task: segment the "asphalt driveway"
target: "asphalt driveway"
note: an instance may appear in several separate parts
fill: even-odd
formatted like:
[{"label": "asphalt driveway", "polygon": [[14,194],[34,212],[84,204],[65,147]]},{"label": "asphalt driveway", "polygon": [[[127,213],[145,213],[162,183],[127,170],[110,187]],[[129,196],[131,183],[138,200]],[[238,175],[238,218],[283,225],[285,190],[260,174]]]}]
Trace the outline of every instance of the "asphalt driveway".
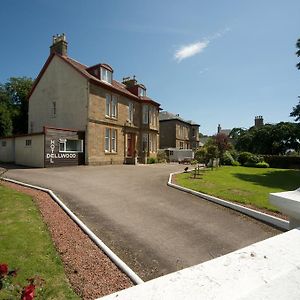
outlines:
[{"label": "asphalt driveway", "polygon": [[166,185],[169,173],[184,169],[179,165],[162,165],[158,164],[133,166],[128,165],[110,166],[89,166],[67,167],[48,169],[11,169],[4,175],[7,177],[52,189],[76,215],[92,229],[97,236],[101,239],[141,277],[147,280],[193,265],[203,262],[280,233],[278,230],[251,218],[184,192],[179,191]]}]

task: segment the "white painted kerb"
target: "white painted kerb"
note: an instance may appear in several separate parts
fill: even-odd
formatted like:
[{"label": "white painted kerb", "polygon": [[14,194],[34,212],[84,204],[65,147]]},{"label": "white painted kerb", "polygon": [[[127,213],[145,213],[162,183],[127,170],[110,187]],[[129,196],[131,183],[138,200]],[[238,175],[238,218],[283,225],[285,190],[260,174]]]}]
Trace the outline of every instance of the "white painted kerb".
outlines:
[{"label": "white painted kerb", "polygon": [[58,204],[70,217],[94,242],[116,265],[118,267],[134,282],[132,283],[139,284],[144,283],[144,281],[128,266],[101,240],[73,213],[55,194],[52,190],[37,186],[32,185],[18,181],[7,178],[0,178],[6,181],[14,183],[43,191],[49,194]]},{"label": "white painted kerb", "polygon": [[213,202],[240,212],[254,218],[270,224],[282,229],[287,230],[289,229],[289,221],[284,220],[274,216],[269,215],[247,207],[228,201],[212,196],[199,192],[183,187],[180,186],[176,184],[172,183],[172,177],[173,175],[182,173],[181,171],[179,172],[172,173],[169,175],[169,179],[167,185],[182,191],[190,193],[196,196]]},{"label": "white painted kerb", "polygon": [[279,299],[292,300],[300,300],[300,229],[295,229],[252,245],[209,261],[147,282],[141,285],[124,290],[102,298],[100,300],[110,300],[114,299],[121,300],[158,300],[173,299],[171,300],[196,299],[234,300],[238,299],[251,300]]}]

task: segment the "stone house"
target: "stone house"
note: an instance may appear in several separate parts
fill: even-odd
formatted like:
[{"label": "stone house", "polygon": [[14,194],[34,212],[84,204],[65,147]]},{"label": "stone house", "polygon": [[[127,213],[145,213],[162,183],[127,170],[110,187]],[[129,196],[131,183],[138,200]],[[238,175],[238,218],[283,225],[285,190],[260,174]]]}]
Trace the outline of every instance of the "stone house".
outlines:
[{"label": "stone house", "polygon": [[163,149],[167,148],[188,149],[197,149],[199,146],[199,129],[200,125],[190,120],[185,120],[181,118],[178,114],[173,114],[166,111],[159,112],[160,133],[159,137],[160,141],[160,148]]},{"label": "stone house", "polygon": [[[50,54],[35,82],[29,97],[28,126],[28,136],[44,133],[44,166],[54,166],[66,163],[66,159],[73,160],[76,165],[80,161],[86,164],[132,164],[136,162],[145,163],[149,157],[156,157],[159,139],[159,122],[158,118],[160,104],[147,96],[145,86],[137,82],[136,78],[126,77],[121,83],[114,79],[114,69],[109,65],[104,63],[88,66],[82,64],[68,56],[68,45],[65,35],[53,36],[53,42],[50,48]],[[82,155],[83,159],[78,160],[78,156]],[[67,153],[73,153],[73,155],[61,155]],[[45,131],[51,132],[46,136]]]}]

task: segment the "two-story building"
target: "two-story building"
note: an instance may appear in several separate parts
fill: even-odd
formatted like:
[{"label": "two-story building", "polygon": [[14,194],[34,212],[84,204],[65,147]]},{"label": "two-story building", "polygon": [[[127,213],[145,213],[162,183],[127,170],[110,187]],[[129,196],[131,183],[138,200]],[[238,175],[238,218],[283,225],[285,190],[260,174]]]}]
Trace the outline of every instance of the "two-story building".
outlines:
[{"label": "two-story building", "polygon": [[[82,163],[89,164],[119,164],[126,163],[132,164],[138,162],[145,163],[149,157],[156,157],[159,139],[159,122],[158,118],[160,104],[147,96],[146,87],[142,84],[138,83],[136,79],[128,77],[121,82],[114,79],[114,70],[110,65],[102,63],[91,66],[86,66],[68,56],[68,45],[65,35],[53,36],[53,42],[50,48],[50,54],[35,82],[29,97],[28,127],[28,135],[24,138],[26,150],[34,153],[38,151],[32,136],[42,135],[39,147],[43,152],[39,161],[33,165],[38,166],[51,166]],[[12,140],[3,140],[0,144],[0,155],[6,152],[2,145],[12,145]],[[30,161],[25,163],[30,166]]]},{"label": "two-story building", "polygon": [[183,119],[177,114],[173,114],[166,111],[159,112],[160,133],[159,137],[160,141],[160,148],[163,149],[167,148],[188,149],[197,149],[199,146],[199,129],[200,125],[193,122],[194,121],[188,120],[188,121]]}]

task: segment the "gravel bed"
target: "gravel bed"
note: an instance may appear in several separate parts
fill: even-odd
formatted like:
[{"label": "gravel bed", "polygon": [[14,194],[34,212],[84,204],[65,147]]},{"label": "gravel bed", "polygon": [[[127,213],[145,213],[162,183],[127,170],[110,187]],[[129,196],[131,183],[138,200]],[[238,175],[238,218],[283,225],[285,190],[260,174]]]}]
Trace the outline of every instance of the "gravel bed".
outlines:
[{"label": "gravel bed", "polygon": [[83,299],[94,299],[133,286],[131,280],[121,271],[114,264],[89,238],[73,221],[47,193],[8,182],[1,181],[1,184],[26,194],[32,196],[40,211],[44,221],[47,225],[56,248],[63,262],[66,275],[75,292]]}]

